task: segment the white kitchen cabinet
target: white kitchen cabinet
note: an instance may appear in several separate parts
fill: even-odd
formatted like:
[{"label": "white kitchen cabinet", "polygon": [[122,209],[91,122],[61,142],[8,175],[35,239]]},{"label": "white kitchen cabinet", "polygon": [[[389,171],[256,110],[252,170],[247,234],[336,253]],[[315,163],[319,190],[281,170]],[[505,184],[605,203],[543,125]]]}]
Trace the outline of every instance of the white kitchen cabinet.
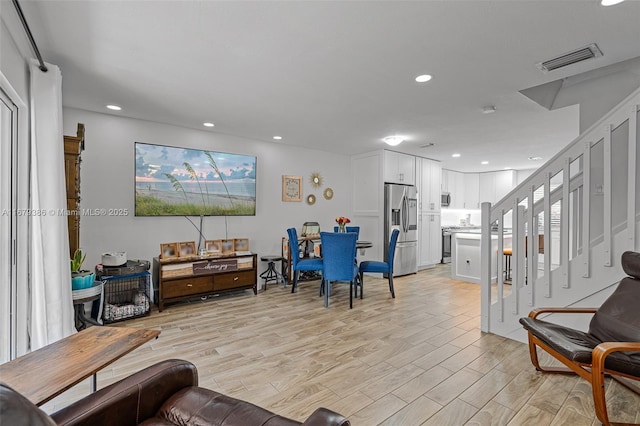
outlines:
[{"label": "white kitchen cabinet", "polygon": [[464,173],[464,209],[479,209],[479,173]]},{"label": "white kitchen cabinet", "polygon": [[507,170],[503,171],[496,172],[496,198],[494,202],[496,202],[500,200],[510,192],[517,184],[517,173],[513,170]]},{"label": "white kitchen cabinet", "polygon": [[419,199],[419,211],[440,212],[441,178],[442,174],[439,162],[424,158],[416,158],[416,170]]},{"label": "white kitchen cabinet", "polygon": [[450,194],[451,200],[448,208],[453,209],[464,209],[465,185],[464,173],[450,170],[443,170],[442,174],[443,178],[442,192]]},{"label": "white kitchen cabinet", "polygon": [[419,217],[419,233],[418,256],[418,269],[424,269],[433,267],[441,261],[442,256],[441,252],[442,246],[441,219],[441,214],[422,212]]},{"label": "white kitchen cabinet", "polygon": [[415,185],[415,168],[416,158],[410,155],[391,151],[384,151],[384,181],[390,183],[396,183],[410,185]]},{"label": "white kitchen cabinet", "polygon": [[416,160],[416,179],[418,188],[419,204],[418,255],[418,269],[424,269],[434,267],[441,259],[441,247],[442,243],[441,228],[440,204],[441,198],[441,183],[442,171],[439,163],[429,159],[417,157]]},{"label": "white kitchen cabinet", "polygon": [[479,202],[489,202],[494,204],[502,198],[516,186],[516,173],[512,170],[508,170],[504,171],[492,172],[484,173],[480,173],[479,182]]},{"label": "white kitchen cabinet", "polygon": [[479,173],[479,203],[488,202],[494,203],[495,195],[495,177],[493,173],[490,172],[486,173]]}]

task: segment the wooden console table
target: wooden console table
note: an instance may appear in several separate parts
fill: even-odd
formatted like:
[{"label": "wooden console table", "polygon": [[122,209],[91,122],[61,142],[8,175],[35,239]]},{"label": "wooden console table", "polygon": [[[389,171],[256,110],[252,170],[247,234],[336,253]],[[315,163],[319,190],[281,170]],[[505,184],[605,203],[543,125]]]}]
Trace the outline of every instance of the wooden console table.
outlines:
[{"label": "wooden console table", "polygon": [[156,299],[159,311],[163,311],[165,303],[186,300],[210,295],[249,289],[253,289],[254,295],[257,294],[257,254],[248,252],[242,253],[237,252],[236,254],[213,256],[195,256],[187,258],[169,259],[154,258],[153,270],[154,288],[157,292]]},{"label": "wooden console table", "polygon": [[91,327],[75,334],[8,362],[0,365],[0,380],[5,383],[37,405],[42,405],[92,375],[91,392],[97,389],[97,372],[160,334],[160,330],[151,330],[116,327]]}]

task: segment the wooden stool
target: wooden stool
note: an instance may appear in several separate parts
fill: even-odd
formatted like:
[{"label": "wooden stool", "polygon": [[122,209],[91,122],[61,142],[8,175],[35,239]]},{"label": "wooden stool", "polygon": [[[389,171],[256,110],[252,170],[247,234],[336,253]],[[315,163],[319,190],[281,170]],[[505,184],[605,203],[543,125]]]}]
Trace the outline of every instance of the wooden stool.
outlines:
[{"label": "wooden stool", "polygon": [[281,281],[284,287],[286,287],[286,283],[283,275],[275,269],[275,262],[284,260],[282,256],[270,255],[261,256],[261,261],[268,262],[267,270],[260,274],[260,276],[264,281],[264,289],[267,290],[267,283],[270,281]]}]

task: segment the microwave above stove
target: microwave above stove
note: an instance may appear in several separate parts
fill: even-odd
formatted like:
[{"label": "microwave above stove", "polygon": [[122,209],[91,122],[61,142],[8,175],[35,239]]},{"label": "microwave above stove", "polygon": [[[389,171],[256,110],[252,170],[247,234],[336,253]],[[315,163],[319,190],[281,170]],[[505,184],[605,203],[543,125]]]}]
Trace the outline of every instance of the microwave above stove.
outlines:
[{"label": "microwave above stove", "polygon": [[451,197],[450,193],[446,192],[441,194],[441,206],[443,207],[447,207],[450,205],[451,201]]}]

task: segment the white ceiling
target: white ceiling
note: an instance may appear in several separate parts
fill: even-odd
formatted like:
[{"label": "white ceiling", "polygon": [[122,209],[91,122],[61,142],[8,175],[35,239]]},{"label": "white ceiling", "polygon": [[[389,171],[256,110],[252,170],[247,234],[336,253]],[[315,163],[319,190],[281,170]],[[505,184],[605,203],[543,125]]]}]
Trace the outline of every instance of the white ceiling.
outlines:
[{"label": "white ceiling", "polygon": [[[348,154],[362,153],[386,147],[380,138],[392,134],[403,134],[409,139],[394,149],[443,161],[443,167],[463,171],[497,170],[506,167],[525,169],[539,166],[526,158],[540,155],[545,161],[578,135],[578,108],[574,106],[550,112],[518,92],[527,88],[640,56],[640,1],[630,1],[605,9],[597,0],[405,1],[46,1],[22,0],[21,5],[45,60],[62,68],[64,106],[108,113],[104,105],[114,103],[124,108],[115,114],[272,142],[273,135],[281,135],[283,143]],[[596,42],[604,56],[543,75],[534,64]],[[428,84],[415,83],[415,76],[426,73],[434,76]],[[481,114],[484,105],[496,105],[496,114]],[[214,121],[214,129],[204,129],[202,122]],[[461,152],[462,158],[450,158],[453,152]],[[420,148],[431,141],[434,147]]]}]

